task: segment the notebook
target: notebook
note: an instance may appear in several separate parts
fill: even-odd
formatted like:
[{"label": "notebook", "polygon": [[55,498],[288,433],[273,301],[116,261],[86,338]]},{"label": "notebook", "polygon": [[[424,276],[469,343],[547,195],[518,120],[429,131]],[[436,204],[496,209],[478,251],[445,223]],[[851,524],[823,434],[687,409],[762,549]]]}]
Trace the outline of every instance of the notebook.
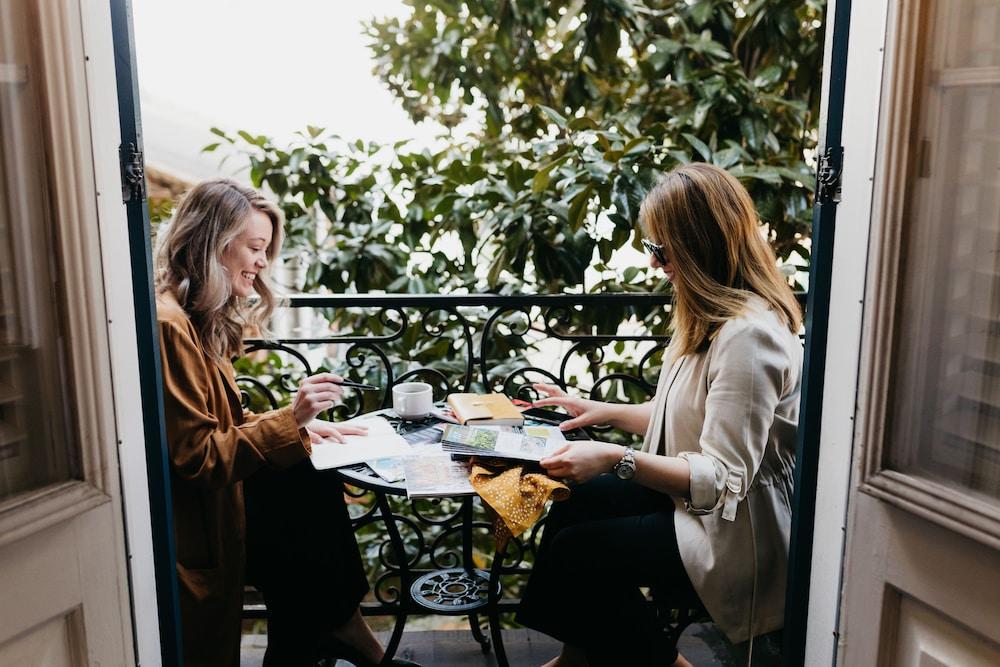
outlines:
[{"label": "notebook", "polygon": [[500,393],[484,394],[460,394],[450,394],[447,399],[452,412],[459,423],[466,426],[490,424],[495,425],[523,425],[524,418],[508,397]]},{"label": "notebook", "polygon": [[345,443],[339,443],[326,439],[322,442],[313,444],[310,458],[315,469],[320,470],[335,468],[381,458],[406,455],[411,453],[411,447],[404,438],[397,434],[391,424],[380,416],[364,417],[337,424],[349,424],[369,427],[366,436],[348,435],[344,437]]}]

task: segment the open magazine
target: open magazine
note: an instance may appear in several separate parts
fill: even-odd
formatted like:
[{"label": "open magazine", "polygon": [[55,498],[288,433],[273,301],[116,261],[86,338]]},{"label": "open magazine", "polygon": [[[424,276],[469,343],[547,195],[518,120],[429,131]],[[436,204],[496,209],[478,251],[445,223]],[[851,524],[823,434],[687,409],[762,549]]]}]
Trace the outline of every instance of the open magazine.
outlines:
[{"label": "open magazine", "polygon": [[472,494],[474,490],[469,479],[470,465],[468,461],[452,460],[448,454],[426,455],[402,457],[402,465],[405,475],[407,494],[408,498],[435,497]]},{"label": "open magazine", "polygon": [[446,425],[444,429],[441,444],[443,451],[464,456],[483,456],[536,462],[551,455],[565,443],[565,438],[557,427],[541,426],[518,427],[514,426],[494,426],[472,427],[456,425]]}]

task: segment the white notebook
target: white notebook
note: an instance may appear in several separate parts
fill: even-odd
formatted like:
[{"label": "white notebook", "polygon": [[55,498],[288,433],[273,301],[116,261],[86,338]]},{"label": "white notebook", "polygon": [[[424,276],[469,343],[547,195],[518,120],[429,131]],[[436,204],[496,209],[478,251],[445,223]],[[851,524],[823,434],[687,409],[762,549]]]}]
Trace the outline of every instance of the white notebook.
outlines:
[{"label": "white notebook", "polygon": [[345,425],[368,426],[368,434],[364,436],[351,435],[345,436],[346,443],[338,443],[328,439],[312,445],[311,462],[317,470],[336,468],[361,463],[367,460],[406,455],[411,453],[411,447],[401,436],[397,434],[389,422],[380,416],[362,417],[343,422],[336,422],[336,426]]}]

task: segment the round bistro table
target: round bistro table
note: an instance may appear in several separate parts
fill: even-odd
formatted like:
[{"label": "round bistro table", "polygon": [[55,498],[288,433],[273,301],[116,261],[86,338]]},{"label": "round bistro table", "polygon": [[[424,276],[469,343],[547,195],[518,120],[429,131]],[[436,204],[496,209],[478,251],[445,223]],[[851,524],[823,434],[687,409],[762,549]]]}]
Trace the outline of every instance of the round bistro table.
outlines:
[{"label": "round bistro table", "polygon": [[[384,558],[381,563],[400,578],[397,601],[382,607],[396,607],[389,613],[395,616],[395,623],[386,651],[387,658],[393,657],[400,643],[407,617],[414,614],[432,614],[468,617],[471,631],[484,654],[494,648],[497,661],[501,667],[509,667],[503,644],[499,617],[500,609],[502,565],[507,549],[496,549],[489,571],[476,568],[473,557],[473,529],[491,529],[490,523],[473,521],[475,492],[439,496],[438,500],[448,498],[460,500],[459,510],[439,520],[421,516],[422,521],[442,528],[442,532],[429,546],[425,546],[419,525],[411,519],[393,512],[389,502],[389,496],[407,496],[406,482],[388,482],[363,463],[335,469],[339,478],[347,484],[373,493],[379,517],[385,526],[394,563]],[[420,438],[421,432],[443,423],[434,417],[416,421],[402,421],[390,408],[367,414],[384,416],[405,439]],[[432,567],[437,564],[434,552],[441,538],[459,532],[461,540],[460,567]],[[420,534],[418,554],[410,558],[400,532],[400,523],[406,523]],[[355,531],[363,525],[378,521],[373,512],[366,512],[355,525]],[[487,615],[490,637],[485,636],[479,624],[481,614]],[[433,566],[429,569],[415,568],[426,554]]]}]

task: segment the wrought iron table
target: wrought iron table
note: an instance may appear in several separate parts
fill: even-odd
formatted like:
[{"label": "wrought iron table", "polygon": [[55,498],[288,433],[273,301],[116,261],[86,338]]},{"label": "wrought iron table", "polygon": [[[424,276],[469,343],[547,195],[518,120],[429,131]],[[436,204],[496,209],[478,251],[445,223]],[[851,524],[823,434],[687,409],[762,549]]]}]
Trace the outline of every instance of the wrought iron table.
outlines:
[{"label": "wrought iron table", "polygon": [[[395,624],[385,653],[392,658],[399,645],[407,617],[416,614],[468,616],[471,632],[485,654],[494,648],[498,664],[502,667],[509,665],[503,646],[500,622],[502,588],[500,578],[503,572],[524,572],[503,564],[508,549],[496,549],[489,571],[476,567],[473,557],[473,531],[479,529],[491,530],[490,523],[474,520],[475,493],[445,496],[460,501],[459,509],[442,518],[432,518],[421,513],[413,506],[410,510],[417,520],[392,511],[389,496],[407,496],[405,482],[387,482],[363,463],[338,469],[337,474],[347,484],[374,494],[375,504],[371,510],[355,519],[355,531],[366,524],[380,521],[384,523],[392,558],[379,554],[386,570],[373,585],[379,597],[379,583],[387,577],[399,577],[399,589],[393,589],[396,599],[387,604],[383,601],[380,612],[395,615]],[[389,409],[372,413],[386,417],[405,438],[440,423],[432,417],[416,422],[403,422]],[[456,533],[460,533],[461,555],[450,554],[453,567],[448,567],[436,553],[443,539]],[[399,528],[405,523],[418,535],[416,553],[409,555]],[[438,526],[441,531],[430,545],[425,544],[418,522]],[[483,632],[478,620],[483,613],[488,618],[489,638]],[[432,568],[416,568],[426,554]],[[520,546],[519,563],[523,557],[525,547]]]}]

